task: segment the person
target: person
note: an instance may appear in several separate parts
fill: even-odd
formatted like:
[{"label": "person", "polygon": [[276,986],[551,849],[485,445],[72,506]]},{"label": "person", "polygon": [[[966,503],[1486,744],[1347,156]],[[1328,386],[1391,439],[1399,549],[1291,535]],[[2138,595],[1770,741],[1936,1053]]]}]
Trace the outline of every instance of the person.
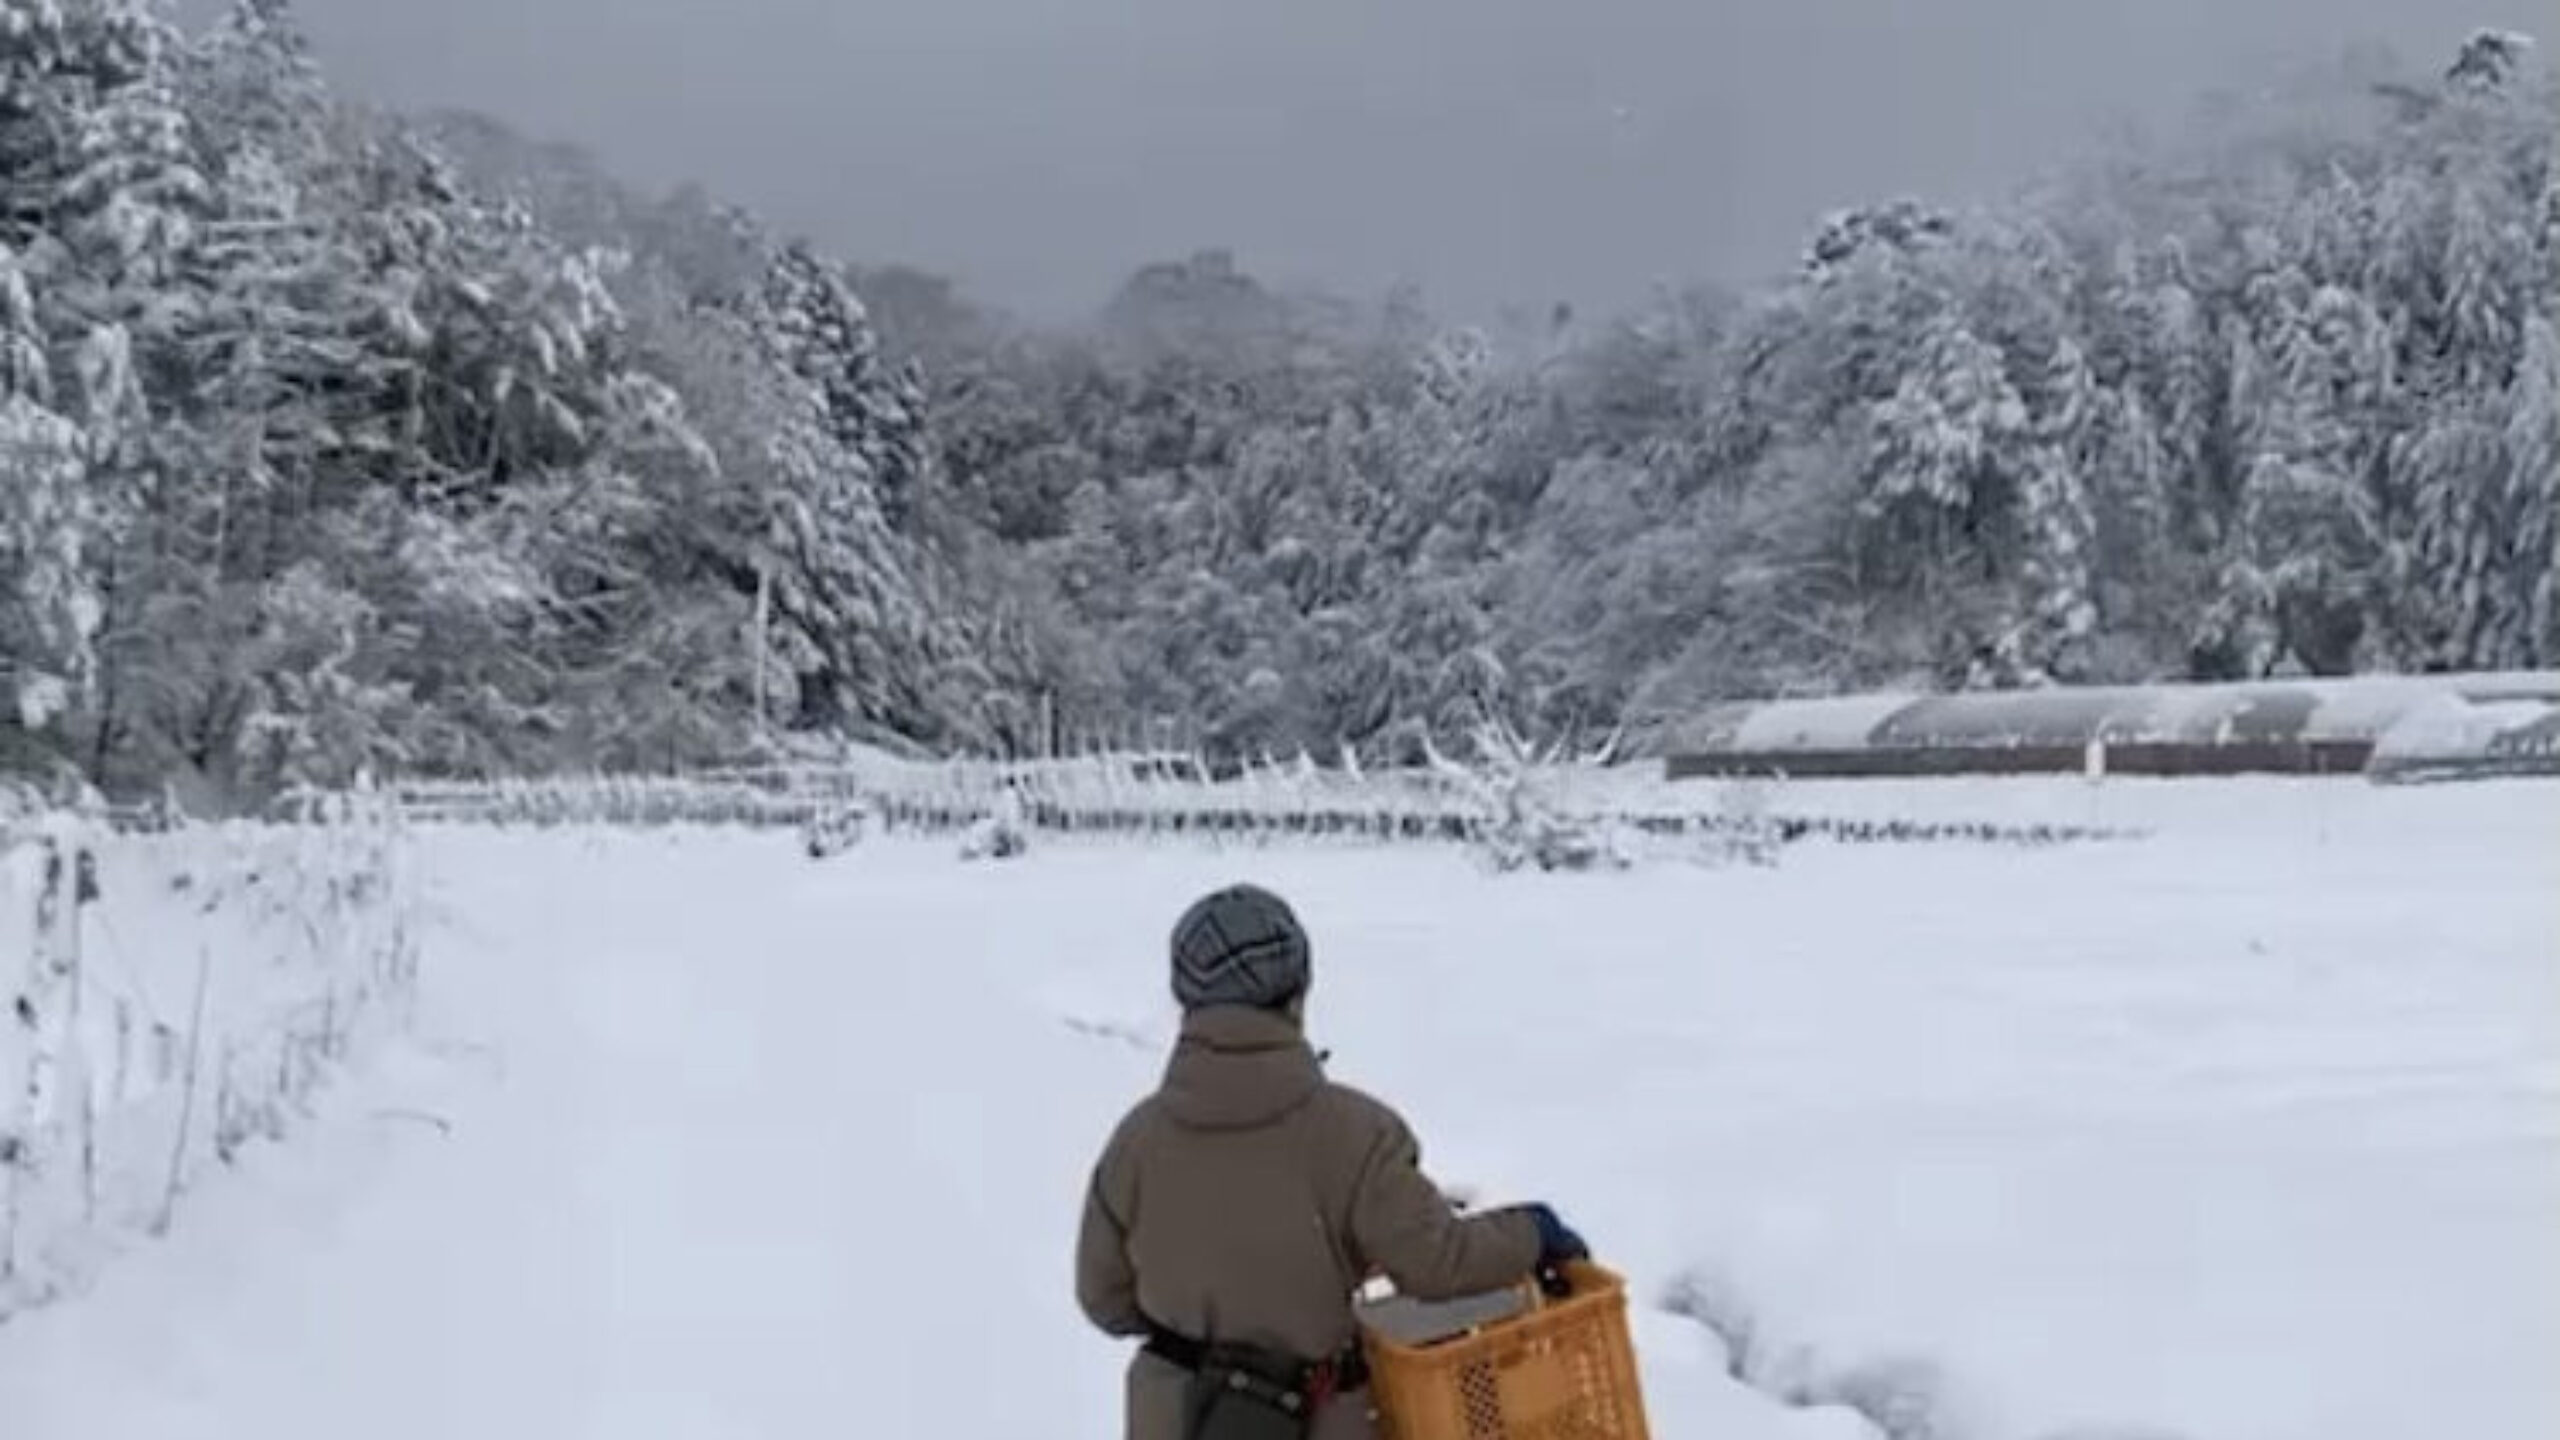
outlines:
[{"label": "person", "polygon": [[1086,1189],[1076,1259],[1076,1290],[1083,1313],[1107,1335],[1144,1340],[1126,1375],[1127,1440],[1220,1440],[1226,1436],[1305,1436],[1312,1440],[1367,1440],[1375,1431],[1351,1297],[1368,1276],[1383,1272],[1403,1294],[1430,1302],[1495,1291],[1589,1256],[1583,1241],[1544,1204],[1463,1215],[1421,1170],[1417,1140],[1402,1119],[1384,1103],[1327,1079],[1302,1027],[1312,970],[1309,939],[1290,908],[1272,892],[1239,884],[1199,899],[1171,934],[1172,988],[1185,1016],[1160,1088],[1134,1106],[1107,1140]]}]

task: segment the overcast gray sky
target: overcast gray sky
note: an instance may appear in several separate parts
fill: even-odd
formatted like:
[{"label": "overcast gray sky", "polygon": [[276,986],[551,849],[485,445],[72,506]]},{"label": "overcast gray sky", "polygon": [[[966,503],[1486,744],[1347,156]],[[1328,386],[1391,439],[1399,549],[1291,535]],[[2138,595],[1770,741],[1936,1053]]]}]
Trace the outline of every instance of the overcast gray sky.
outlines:
[{"label": "overcast gray sky", "polygon": [[1620,305],[1659,281],[1753,278],[1786,265],[1816,216],[1830,207],[1903,191],[1958,201],[2000,194],[2118,120],[2176,121],[2203,92],[2375,43],[2435,64],[2477,23],[2532,28],[2545,0],[1911,0],[299,0],[342,90],[405,107],[457,105],[488,111],[535,135],[578,142],[652,188],[690,177],[858,260],[915,262],[1024,314],[1054,317],[1089,309],[1140,261],[1225,244],[1256,274],[1367,295],[1410,277],[1439,308],[1476,314],[1501,301]]}]

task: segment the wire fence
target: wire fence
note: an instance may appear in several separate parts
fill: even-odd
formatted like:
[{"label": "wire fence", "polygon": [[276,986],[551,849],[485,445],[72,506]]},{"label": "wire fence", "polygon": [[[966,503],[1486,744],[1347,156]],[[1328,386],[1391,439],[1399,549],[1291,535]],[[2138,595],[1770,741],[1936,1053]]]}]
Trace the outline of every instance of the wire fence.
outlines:
[{"label": "wire fence", "polygon": [[1698,789],[1630,784],[1627,773],[1599,767],[1436,764],[1384,772],[1273,761],[1217,776],[1194,757],[1150,753],[1032,762],[878,760],[827,765],[737,767],[677,776],[592,776],[482,782],[398,782],[389,791],[411,822],[429,824],[662,826],[719,825],[820,830],[855,824],[893,833],[952,834],[995,822],[1065,837],[1271,842],[1488,845],[1526,828],[1583,828],[1655,845],[1766,848],[1803,842],[2045,844],[2116,838],[2120,832],[2084,825],[1786,813],[1754,787],[1730,787],[1702,800]]},{"label": "wire fence", "polygon": [[384,797],[338,796],[313,803],[296,824],[238,822],[122,831],[99,819],[46,814],[0,828],[0,971],[0,1230],[0,1315],[46,1299],[79,1282],[123,1239],[166,1230],[195,1181],[259,1138],[281,1136],[344,1059],[410,1020],[420,945],[398,806]]}]

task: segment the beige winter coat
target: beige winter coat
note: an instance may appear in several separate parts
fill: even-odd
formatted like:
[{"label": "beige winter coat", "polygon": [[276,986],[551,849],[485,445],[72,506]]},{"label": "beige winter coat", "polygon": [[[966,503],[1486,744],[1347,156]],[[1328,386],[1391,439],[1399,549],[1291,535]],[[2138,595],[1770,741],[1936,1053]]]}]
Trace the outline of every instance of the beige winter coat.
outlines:
[{"label": "beige winter coat", "polygon": [[[1113,1134],[1093,1174],[1084,1207],[1077,1261],[1078,1301],[1093,1323],[1112,1335],[1143,1337],[1149,1321],[1192,1338],[1251,1342],[1309,1360],[1336,1354],[1356,1339],[1350,1294],[1365,1276],[1383,1270],[1405,1294],[1433,1300],[1494,1290],[1530,1275],[1540,1249],[1535,1223],[1518,1210],[1461,1217],[1419,1169],[1417,1141],[1399,1117],[1381,1102],[1326,1080],[1298,1026],[1285,1014],[1215,1007],[1189,1015],[1159,1091],[1136,1106]],[[1141,1351],[1127,1377],[1127,1440],[1181,1440],[1184,1373]],[[1317,1420],[1317,1440],[1367,1440],[1373,1431],[1368,1394],[1340,1396]]]}]

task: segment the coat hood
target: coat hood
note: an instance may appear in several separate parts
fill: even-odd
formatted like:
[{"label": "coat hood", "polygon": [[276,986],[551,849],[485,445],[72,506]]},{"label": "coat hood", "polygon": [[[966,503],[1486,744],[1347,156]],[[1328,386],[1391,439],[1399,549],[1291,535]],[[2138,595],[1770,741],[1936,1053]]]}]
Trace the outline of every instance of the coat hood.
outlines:
[{"label": "coat hood", "polygon": [[1213,1130],[1249,1129],[1272,1123],[1304,1104],[1324,1083],[1319,1060],[1296,1022],[1282,1012],[1248,1007],[1212,1006],[1186,1015],[1160,1091],[1167,1115],[1187,1128]]}]

